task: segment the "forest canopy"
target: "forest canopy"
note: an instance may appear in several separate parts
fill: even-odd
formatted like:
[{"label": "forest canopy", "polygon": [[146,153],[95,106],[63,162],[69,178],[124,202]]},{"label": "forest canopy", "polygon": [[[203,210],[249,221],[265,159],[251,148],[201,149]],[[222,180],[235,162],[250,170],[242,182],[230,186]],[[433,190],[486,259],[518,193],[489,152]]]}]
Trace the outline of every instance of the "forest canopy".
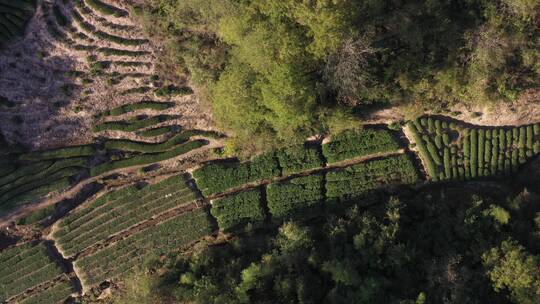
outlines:
[{"label": "forest canopy", "polygon": [[188,74],[190,79],[209,100],[218,126],[234,134],[232,147],[257,149],[300,141],[311,135],[338,131],[350,124],[354,111],[361,107],[380,104],[418,104],[433,108],[443,108],[456,103],[483,104],[516,100],[525,90],[539,86],[539,0],[370,1],[348,0],[280,1],[258,0],[189,0],[183,1],[153,0],[140,14],[150,34],[164,38],[168,60],[177,68],[176,72]]},{"label": "forest canopy", "polygon": [[[148,278],[153,290],[148,296],[174,299],[181,302],[208,303],[383,303],[410,304],[433,303],[537,303],[540,296],[540,249],[538,245],[540,224],[539,196],[526,190],[510,193],[505,187],[480,183],[450,187],[426,189],[415,194],[383,195],[369,201],[359,200],[348,207],[341,205],[339,211],[306,221],[288,222],[261,230],[248,227],[236,233],[235,237],[227,242],[201,247],[188,255],[180,255],[155,275]],[[137,303],[147,303],[147,297],[139,297]],[[137,292],[126,290],[126,297]]]}]

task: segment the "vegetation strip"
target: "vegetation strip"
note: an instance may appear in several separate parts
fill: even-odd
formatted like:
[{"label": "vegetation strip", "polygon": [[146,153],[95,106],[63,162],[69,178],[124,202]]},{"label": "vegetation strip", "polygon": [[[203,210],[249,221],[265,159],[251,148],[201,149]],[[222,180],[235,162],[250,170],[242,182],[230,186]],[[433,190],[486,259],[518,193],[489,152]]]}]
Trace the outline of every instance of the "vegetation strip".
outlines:
[{"label": "vegetation strip", "polygon": [[107,172],[123,168],[150,164],[170,159],[187,153],[191,151],[202,147],[208,145],[208,141],[204,140],[195,140],[181,144],[170,150],[161,153],[143,154],[134,156],[130,158],[104,163],[90,169],[90,176],[97,176]]},{"label": "vegetation strip", "polygon": [[450,122],[429,117],[421,117],[407,124],[422,159],[426,165],[427,172],[433,181],[458,180],[465,180],[484,177],[492,177],[508,175],[517,171],[519,167],[529,159],[540,153],[540,124],[508,128],[498,127],[487,127],[465,126],[455,122]]},{"label": "vegetation strip", "polygon": [[0,252],[0,262],[2,266],[0,269],[0,301],[4,301],[23,292],[28,289],[55,278],[63,273],[62,269],[53,260],[49,258],[46,247],[42,243],[34,244],[28,243],[23,245],[11,248]]},{"label": "vegetation strip", "polygon": [[81,270],[80,277],[85,287],[93,286],[102,282],[108,279],[115,278],[128,272],[136,266],[141,264],[145,259],[151,256],[158,256],[174,252],[203,237],[212,233],[213,229],[209,219],[208,211],[204,207],[194,211],[179,215],[157,225],[138,232],[116,242],[110,246],[75,261],[75,266]]},{"label": "vegetation strip", "polygon": [[97,243],[142,221],[155,216],[163,212],[196,200],[196,194],[187,185],[187,180],[183,175],[172,177],[153,185],[148,185],[141,189],[130,187],[109,193],[99,198],[90,205],[67,216],[60,222],[58,229],[53,235],[64,255],[71,256]]}]

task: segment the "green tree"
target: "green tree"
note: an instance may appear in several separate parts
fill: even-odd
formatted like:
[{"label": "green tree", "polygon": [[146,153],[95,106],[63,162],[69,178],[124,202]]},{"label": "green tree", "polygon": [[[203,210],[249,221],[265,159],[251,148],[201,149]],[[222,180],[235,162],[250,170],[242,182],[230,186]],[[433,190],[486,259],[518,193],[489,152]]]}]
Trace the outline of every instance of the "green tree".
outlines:
[{"label": "green tree", "polygon": [[513,302],[522,304],[537,303],[540,296],[540,258],[527,252],[525,248],[515,241],[511,239],[503,241],[498,247],[492,248],[481,257],[485,268],[487,269],[487,273],[492,282],[494,289],[498,292],[506,289],[510,294]]}]

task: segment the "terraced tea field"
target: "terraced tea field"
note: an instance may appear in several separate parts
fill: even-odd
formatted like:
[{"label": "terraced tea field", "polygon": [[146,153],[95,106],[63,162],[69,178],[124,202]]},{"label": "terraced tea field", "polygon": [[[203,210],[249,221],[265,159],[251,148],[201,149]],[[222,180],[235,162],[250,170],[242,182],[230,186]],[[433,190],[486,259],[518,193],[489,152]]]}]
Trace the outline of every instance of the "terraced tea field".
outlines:
[{"label": "terraced tea field", "polygon": [[438,119],[431,117],[423,117],[410,122],[407,127],[410,132],[431,179],[435,181],[442,180],[465,180],[477,178],[508,175],[517,172],[520,166],[524,164],[531,158],[540,153],[540,124],[522,126],[518,127],[482,127],[462,124],[461,122]]},{"label": "terraced tea field", "polygon": [[[221,134],[199,129],[208,127],[208,115],[201,111],[191,89],[184,83],[173,85],[156,75],[155,48],[132,18],[132,12],[128,6],[94,0],[58,1],[38,1],[34,16],[28,24],[25,37],[0,52],[0,101],[0,118],[6,123],[0,124],[1,140],[26,147],[22,149],[12,149],[0,162],[2,176],[0,180],[0,213],[5,214],[36,201],[42,201],[53,194],[67,193],[106,174],[162,163],[172,165],[207,156],[209,150],[220,145]],[[16,15],[29,17],[28,13],[33,6],[26,2],[15,5],[8,1],[4,6],[16,6],[25,11]],[[7,8],[1,12],[7,14]]]},{"label": "terraced tea field", "polygon": [[[52,225],[46,234],[34,241],[46,240],[49,244],[34,268],[33,254],[22,254],[22,263],[31,264],[22,268],[39,275],[18,277],[4,284],[17,284],[18,289],[5,289],[3,298],[31,303],[49,295],[53,298],[78,297],[98,293],[103,282],[116,282],[153,260],[186,250],[201,240],[211,242],[224,233],[234,233],[248,226],[253,228],[278,225],[287,220],[308,220],[335,212],[351,204],[369,205],[371,197],[405,188],[413,189],[440,178],[447,173],[444,160],[450,156],[450,164],[468,164],[467,167],[450,167],[449,172],[472,171],[472,147],[466,140],[505,149],[503,155],[517,155],[517,166],[520,156],[526,158],[536,156],[537,136],[534,125],[512,129],[490,128],[492,141],[487,141],[486,131],[475,134],[472,127],[461,127],[429,116],[407,124],[403,133],[379,127],[366,127],[359,131],[348,131],[325,140],[273,151],[242,162],[232,159],[226,159],[204,162],[188,170],[163,177],[140,176],[139,181],[117,186],[112,186],[85,200],[76,207],[48,225]],[[165,131],[173,133],[168,140],[160,143],[135,142],[128,139],[105,139],[100,149],[145,155],[153,155],[190,142],[192,136],[206,135],[211,137],[216,134],[199,131],[184,131],[180,129]],[[64,156],[64,161],[84,159],[84,154],[92,155],[94,148],[81,147],[62,150],[22,154],[18,157],[45,167],[64,162],[56,158]],[[487,147],[482,147],[483,158],[476,147],[476,178],[495,177],[499,174],[511,174],[520,167],[493,166],[496,170],[491,172],[491,157],[486,157]],[[413,151],[408,150],[404,133],[411,136],[413,150],[418,149],[423,164],[437,156],[424,153],[436,153],[442,162],[424,170],[429,173],[425,178]],[[123,127],[122,133],[140,132],[148,126],[138,120],[127,120],[108,124]],[[130,107],[120,107],[100,115],[100,119],[115,121],[136,110]],[[4,264],[19,251],[26,252],[28,245],[14,245],[2,251]],[[493,135],[504,134],[505,146],[493,144]],[[146,103],[140,107],[169,107],[156,103]],[[455,153],[446,154],[454,147]]]},{"label": "terraced tea field", "polygon": [[367,126],[258,155],[245,160],[223,157],[223,134],[212,131],[210,117],[199,104],[193,90],[181,75],[160,76],[156,56],[160,48],[141,29],[128,2],[107,0],[33,1],[0,0],[0,45],[0,49],[0,156],[0,223],[6,236],[0,244],[0,303],[36,303],[91,302],[129,275],[156,261],[167,261],[170,256],[203,245],[227,240],[229,235],[248,229],[274,227],[288,220],[306,221],[326,216],[353,204],[366,208],[379,195],[390,195],[402,189],[414,190],[435,182],[493,179],[516,174],[524,164],[540,153],[540,124],[509,127],[480,127],[442,117],[424,116],[406,123],[400,131],[385,125]]},{"label": "terraced tea field", "polygon": [[36,302],[32,298],[37,296],[35,291],[30,291],[29,294],[23,294],[28,290],[34,289],[38,287],[54,293],[55,298],[62,300],[66,299],[74,290],[61,287],[59,291],[55,285],[60,281],[69,281],[61,266],[49,257],[48,248],[42,243],[26,243],[0,252],[0,263],[2,264],[0,284],[0,301],[16,302],[22,299],[28,303]]}]

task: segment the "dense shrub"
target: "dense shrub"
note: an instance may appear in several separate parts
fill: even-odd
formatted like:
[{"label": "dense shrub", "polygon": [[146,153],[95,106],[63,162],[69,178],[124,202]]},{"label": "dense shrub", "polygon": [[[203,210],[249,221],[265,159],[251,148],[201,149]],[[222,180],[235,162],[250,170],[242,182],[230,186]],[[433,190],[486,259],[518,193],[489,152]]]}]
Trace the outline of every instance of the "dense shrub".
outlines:
[{"label": "dense shrub", "polygon": [[161,153],[143,154],[124,159],[113,161],[98,165],[90,169],[90,176],[96,176],[114,170],[135,166],[146,165],[170,159],[189,152],[192,150],[202,147],[209,143],[205,140],[195,140],[179,145],[172,149]]},{"label": "dense shrub", "polygon": [[472,129],[470,135],[470,147],[471,145],[470,158],[471,178],[476,178],[478,174],[478,132],[476,129]]},{"label": "dense shrub", "polygon": [[104,47],[96,49],[96,52],[102,53],[103,55],[114,56],[122,56],[137,57],[147,55],[151,54],[149,53],[151,52],[143,51],[136,51],[119,49]]},{"label": "dense shrub", "polygon": [[380,130],[365,128],[359,131],[346,131],[333,137],[331,141],[323,145],[322,148],[323,153],[328,163],[333,163],[357,157],[367,156],[372,154],[397,151],[400,147],[392,134],[389,130]]},{"label": "dense shrub", "polygon": [[321,204],[324,199],[324,176],[317,174],[295,178],[284,182],[274,183],[267,186],[267,197],[268,207],[274,221],[278,222],[290,219],[296,219],[300,218],[304,219],[316,215],[320,210]]},{"label": "dense shrub", "polygon": [[177,87],[173,85],[168,85],[170,86],[164,86],[156,90],[155,90],[154,94],[158,97],[166,97],[183,96],[193,94],[193,90],[191,88],[187,87]]},{"label": "dense shrub", "polygon": [[477,155],[478,161],[478,176],[484,176],[484,170],[483,172],[484,164],[484,156],[485,150],[484,152],[485,142],[485,131],[484,129],[480,129],[479,131],[478,129],[478,157]]},{"label": "dense shrub", "polygon": [[276,157],[273,153],[268,153],[254,158],[251,160],[243,163],[237,162],[226,163],[222,162],[216,163],[209,163],[194,171],[193,175],[196,179],[197,184],[202,192],[206,196],[218,193],[248,183],[280,175],[280,171],[278,161]]},{"label": "dense shrub", "polygon": [[53,285],[37,293],[34,293],[20,302],[22,304],[29,304],[52,303],[61,303],[65,301],[70,295],[76,292],[76,290],[69,280],[64,279],[54,283]]},{"label": "dense shrub", "polygon": [[213,226],[210,221],[208,212],[204,207],[177,216],[133,234],[116,242],[109,246],[76,260],[75,265],[80,271],[82,283],[86,286],[95,286],[109,279],[120,278],[144,264],[148,258],[170,254],[178,251],[205,236],[213,233]]},{"label": "dense shrub", "polygon": [[[116,17],[124,17],[128,16],[128,12],[124,10],[114,6],[110,5],[99,0],[84,0],[85,3],[92,8],[100,13],[107,15],[112,15]],[[76,0],[79,1],[84,1],[82,0]]]},{"label": "dense shrub", "polygon": [[172,107],[174,107],[174,103],[165,102],[143,101],[138,103],[125,105],[112,109],[103,113],[98,116],[102,117],[113,116],[117,116],[135,111],[140,110],[152,110],[159,111],[166,110]]},{"label": "dense shrub", "polygon": [[278,150],[276,153],[283,175],[288,175],[294,173],[324,166],[325,162],[320,150],[320,146],[310,145],[298,145]]},{"label": "dense shrub", "polygon": [[133,132],[142,129],[161,123],[178,118],[177,116],[169,115],[158,115],[160,116],[138,118],[134,118],[126,121],[117,121],[105,122],[95,126],[93,129],[94,132],[100,132],[110,130],[129,132]]},{"label": "dense shrub", "polygon": [[446,147],[443,151],[443,158],[444,166],[445,178],[447,179],[451,179],[452,177],[452,167],[451,160],[450,149]]},{"label": "dense shrub", "polygon": [[265,213],[263,207],[262,197],[260,188],[241,192],[212,202],[211,214],[216,218],[220,229],[224,231],[232,231],[241,227],[248,223],[255,224],[259,224],[265,220]]},{"label": "dense shrub", "polygon": [[0,253],[0,263],[2,267],[0,267],[0,301],[4,302],[11,297],[19,294],[30,288],[35,287],[45,282],[52,280],[62,274],[62,268],[53,260],[49,257],[47,249],[43,243],[33,244],[35,243],[28,243],[5,250]]},{"label": "dense shrub", "polygon": [[106,194],[91,202],[83,208],[78,209],[63,218],[54,234],[57,245],[62,251],[65,256],[72,256],[95,244],[106,240],[109,236],[113,235],[141,222],[145,221],[164,212],[187,204],[197,199],[197,194],[187,185],[187,176],[178,175],[166,179],[157,183],[140,188],[133,186],[126,187]]},{"label": "dense shrub", "polygon": [[399,155],[401,156],[388,157],[383,159],[370,161],[351,166],[341,170],[328,172],[326,175],[326,195],[328,200],[345,200],[345,201],[366,195],[371,191],[379,189],[390,185],[415,183],[419,178],[415,167],[407,155]]},{"label": "dense shrub", "polygon": [[35,161],[56,159],[60,159],[80,157],[87,156],[93,156],[96,152],[94,147],[90,145],[83,146],[77,146],[62,148],[51,150],[38,151],[21,154],[19,157],[20,160],[30,160]]},{"label": "dense shrub", "polygon": [[409,123],[408,126],[412,134],[414,142],[415,142],[420,154],[420,156],[424,161],[427,167],[427,172],[433,181],[438,181],[438,172],[437,167],[420,134],[418,130],[415,125]]}]

